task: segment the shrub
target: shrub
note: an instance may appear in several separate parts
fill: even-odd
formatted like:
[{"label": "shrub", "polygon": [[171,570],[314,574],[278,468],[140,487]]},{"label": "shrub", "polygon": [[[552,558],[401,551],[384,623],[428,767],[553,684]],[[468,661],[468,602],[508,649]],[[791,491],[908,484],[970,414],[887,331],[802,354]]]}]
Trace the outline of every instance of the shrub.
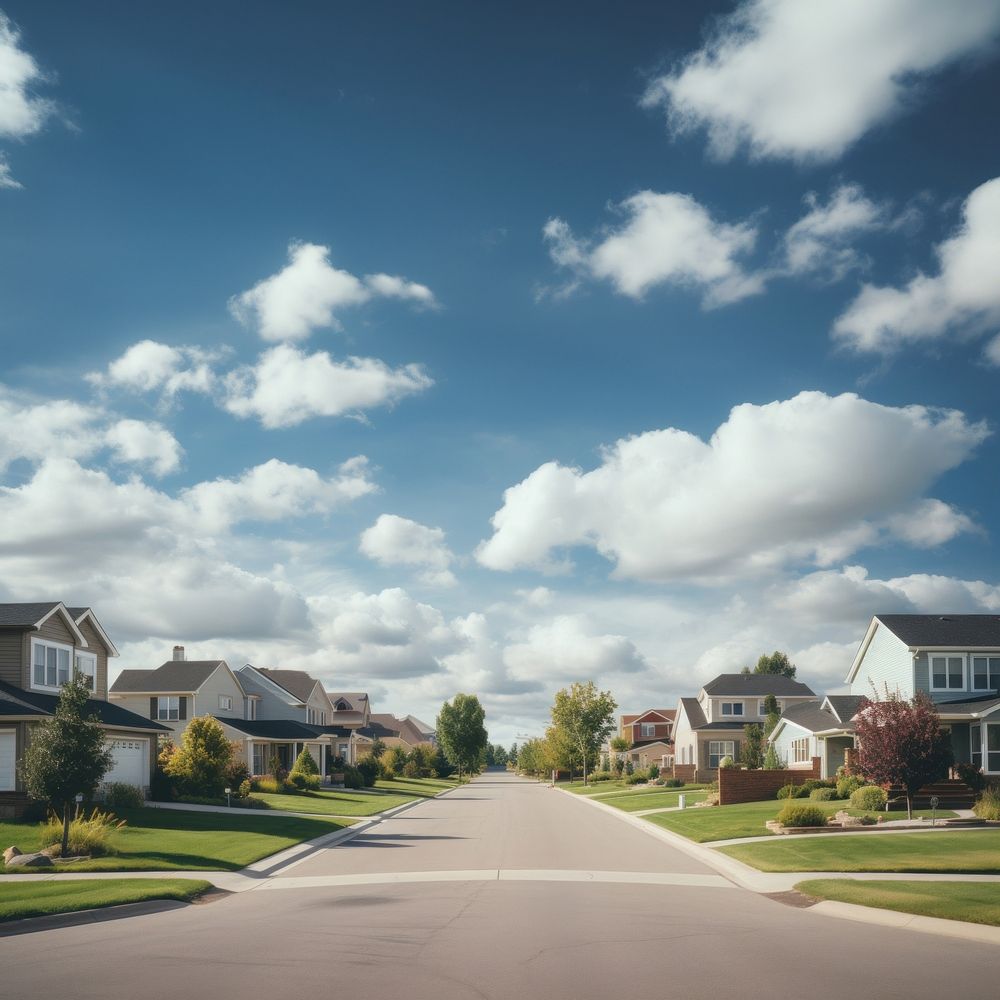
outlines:
[{"label": "shrub", "polygon": [[604,771],[598,771],[590,776],[590,780],[593,782],[602,782],[609,781],[616,777],[609,769]]},{"label": "shrub", "polygon": [[625,762],[624,768],[624,772],[626,776],[631,776],[634,772],[634,768],[632,763],[630,760]]},{"label": "shrub", "polygon": [[314,758],[308,749],[304,747],[296,759],[292,768],[292,773],[300,773],[306,775],[314,775],[319,774],[319,769]]},{"label": "shrub", "polygon": [[778,814],[776,818],[783,825],[787,827],[822,827],[827,825],[827,815],[820,807],[788,803]]},{"label": "shrub", "polygon": [[970,763],[958,763],[954,768],[957,777],[967,785],[974,791],[979,792],[983,791],[986,785],[986,779],[981,769],[976,767]]},{"label": "shrub", "polygon": [[407,754],[399,747],[392,747],[382,755],[381,762],[388,776],[395,777],[401,774],[407,762]]},{"label": "shrub", "polygon": [[421,769],[418,763],[413,760],[408,760],[403,768],[403,777],[414,779],[421,777]]},{"label": "shrub", "polygon": [[779,788],[776,794],[776,798],[780,800],[794,798],[796,790],[796,786],[789,783]]},{"label": "shrub", "polygon": [[253,790],[267,794],[279,794],[285,792],[285,783],[271,776],[261,776],[255,778],[252,783]]},{"label": "shrub", "polygon": [[142,807],[144,799],[141,790],[132,785],[121,783],[111,783],[105,787],[104,798],[104,804],[110,809],[117,809],[138,808]]},{"label": "shrub", "polygon": [[248,799],[252,790],[252,785],[251,780],[248,778],[242,781],[238,787],[238,795],[240,799]]},{"label": "shrub", "polygon": [[811,790],[807,783],[799,784],[789,783],[779,789],[777,793],[776,797],[780,799],[785,799],[808,798],[810,794]]},{"label": "shrub", "polygon": [[684,787],[685,782],[682,779],[670,777],[663,780],[664,787],[673,788],[677,788]]},{"label": "shrub", "polygon": [[835,788],[823,787],[812,789],[809,796],[810,800],[815,801],[830,801],[835,800],[837,796]]},{"label": "shrub", "polygon": [[[88,815],[79,811],[70,823],[69,844],[66,856],[79,856],[83,855],[98,856],[114,853],[111,844],[111,835],[126,827],[126,822],[117,818],[112,812],[95,809]],[[63,826],[62,819],[52,813],[42,828],[42,840],[51,842],[53,846],[47,848],[46,852],[54,857],[62,856],[61,845]]]},{"label": "shrub", "polygon": [[855,775],[846,775],[838,778],[836,785],[837,797],[840,799],[849,799],[856,790],[864,786],[864,780]]},{"label": "shrub", "polygon": [[769,743],[764,756],[763,769],[768,770],[775,770],[784,769],[786,765],[784,760],[780,756],[774,743]]},{"label": "shrub", "polygon": [[648,776],[650,780],[659,778],[660,770],[659,766],[655,764],[651,764],[649,767]]},{"label": "shrub", "polygon": [[242,783],[250,777],[249,770],[246,764],[241,759],[233,759],[226,768],[224,774],[225,787],[233,789],[238,789]]},{"label": "shrub", "polygon": [[293,770],[289,775],[288,782],[295,790],[301,791],[306,790],[308,775],[304,773]]},{"label": "shrub", "polygon": [[179,790],[187,795],[219,797],[226,784],[225,774],[234,756],[234,745],[226,737],[221,724],[210,715],[193,718],[184,733],[180,748],[171,755],[164,769],[175,781]]},{"label": "shrub", "polygon": [[854,791],[850,797],[850,804],[852,808],[868,811],[877,811],[885,808],[887,801],[887,792],[879,786],[873,785],[866,785]]},{"label": "shrub", "polygon": [[973,811],[977,817],[987,820],[1000,820],[1000,790],[994,787],[987,787],[983,791],[973,806]]},{"label": "shrub", "polygon": [[343,770],[345,787],[351,789],[358,790],[364,788],[364,779],[360,772],[356,767],[345,764]]},{"label": "shrub", "polygon": [[732,756],[726,755],[719,761],[719,769],[727,769],[734,768],[736,765]]},{"label": "shrub", "polygon": [[648,775],[645,773],[633,773],[626,775],[624,780],[626,785],[630,786],[640,784],[644,784],[648,782]]},{"label": "shrub", "polygon": [[362,779],[364,787],[373,787],[379,775],[379,763],[373,756],[367,755],[359,759],[357,763],[356,768]]}]

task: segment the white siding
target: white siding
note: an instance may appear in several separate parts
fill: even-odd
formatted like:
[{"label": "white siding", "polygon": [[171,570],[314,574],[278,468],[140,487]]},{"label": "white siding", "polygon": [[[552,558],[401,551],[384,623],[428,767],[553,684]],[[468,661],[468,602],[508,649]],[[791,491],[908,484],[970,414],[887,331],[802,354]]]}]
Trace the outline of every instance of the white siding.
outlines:
[{"label": "white siding", "polygon": [[[209,715],[242,719],[244,715],[244,693],[230,671],[220,665],[205,681],[194,697],[195,705],[190,715]],[[228,710],[220,708],[220,696],[231,697],[232,707]]]},{"label": "white siding", "polygon": [[907,646],[883,625],[879,623],[851,684],[851,694],[873,697],[873,684],[878,697],[884,697],[885,685],[892,692],[898,690],[904,698],[912,698],[914,691],[913,660]]},{"label": "white siding", "polygon": [[[817,745],[817,738],[808,730],[791,721],[786,721],[773,742],[778,755],[788,768],[811,768],[811,757],[820,756]],[[809,738],[809,749],[810,761],[795,763],[792,744],[795,740]]]}]

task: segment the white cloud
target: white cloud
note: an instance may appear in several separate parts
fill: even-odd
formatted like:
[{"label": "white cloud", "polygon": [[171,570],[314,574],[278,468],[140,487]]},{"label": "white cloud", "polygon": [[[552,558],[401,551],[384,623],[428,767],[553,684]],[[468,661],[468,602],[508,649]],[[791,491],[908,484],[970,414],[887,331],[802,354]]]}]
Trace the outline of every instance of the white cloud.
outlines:
[{"label": "white cloud", "polygon": [[790,274],[826,273],[831,280],[837,280],[862,263],[860,256],[850,243],[857,237],[888,225],[887,210],[867,197],[860,186],[855,184],[843,184],[835,190],[826,204],[822,205],[813,193],[806,197],[807,213],[788,230],[783,239],[785,266]]},{"label": "white cloud", "polygon": [[367,303],[374,295],[412,301],[425,306],[434,305],[434,297],[429,288],[402,278],[381,273],[368,276],[363,280],[347,271],[333,267],[329,261],[330,248],[309,243],[291,243],[288,249],[289,263],[279,272],[259,282],[250,289],[231,298],[229,304],[231,313],[243,324],[255,328],[265,341],[301,340],[309,336],[314,329],[322,327],[339,328],[338,313],[345,309]]},{"label": "white cloud", "polygon": [[34,58],[20,47],[20,34],[7,16],[0,12],[0,137],[22,139],[35,134],[40,131],[54,108],[50,101],[35,96],[32,92],[34,86],[45,81],[42,72]]},{"label": "white cloud", "polygon": [[169,401],[182,390],[208,394],[215,387],[215,375],[210,364],[221,356],[218,352],[213,353],[197,347],[175,347],[147,339],[132,345],[118,358],[111,362],[104,373],[89,373],[85,378],[98,389],[115,387],[137,392],[161,392],[164,401]]},{"label": "white cloud", "polygon": [[414,566],[422,569],[421,578],[425,583],[434,586],[453,586],[456,581],[450,568],[454,556],[446,544],[444,531],[439,528],[426,526],[415,521],[392,514],[381,514],[374,524],[361,533],[359,549],[363,554],[384,566]]},{"label": "white cloud", "polygon": [[493,516],[494,535],[478,547],[477,558],[486,567],[505,571],[524,566],[552,568],[555,554],[574,546],[590,546],[615,563],[615,576],[652,580],[727,578],[798,563],[828,564],[903,530],[894,516],[909,512],[927,523],[908,534],[923,545],[967,525],[956,512],[946,516],[938,507],[917,506],[936,479],[965,460],[989,432],[984,424],[970,424],[960,412],[881,406],[847,393],[833,398],[818,392],[804,392],[787,401],[736,406],[708,442],[673,427],[620,440],[604,451],[602,465],[588,473],[550,461],[505,493],[503,507]]},{"label": "white cloud", "polygon": [[992,0],[966,0],[959,13],[952,5],[934,0],[833,0],[746,0],[733,14],[720,20],[711,39],[674,71],[652,81],[643,100],[644,106],[665,106],[671,126],[680,133],[706,128],[712,154],[727,159],[745,144],[754,158],[831,159],[840,155],[861,136],[905,107],[924,75],[985,47],[1000,29],[1000,7]]},{"label": "white cloud", "polygon": [[956,233],[936,248],[939,265],[938,274],[930,276],[920,273],[903,288],[879,287],[867,284],[834,324],[834,338],[858,351],[888,354],[907,344],[938,339],[950,333],[981,333],[1000,322],[1000,183],[999,176],[981,185],[971,193],[963,208],[963,221]]},{"label": "white cloud", "polygon": [[155,475],[163,476],[179,469],[182,450],[174,435],[161,425],[132,419],[122,419],[110,426],[105,435],[105,441],[112,449],[118,461],[149,466]]},{"label": "white cloud", "polygon": [[745,271],[738,259],[753,250],[758,231],[749,223],[731,225],[715,221],[706,208],[689,195],[643,191],[623,201],[617,208],[627,217],[621,227],[594,241],[577,239],[563,219],[550,219],[543,231],[552,260],[560,267],[569,268],[580,278],[610,281],[618,293],[640,299],[654,286],[665,283],[701,290],[704,307],[708,308],[732,302],[762,292],[765,278]]},{"label": "white cloud", "polygon": [[289,345],[278,345],[264,352],[255,365],[237,369],[226,377],[227,397],[224,403],[226,409],[240,417],[256,416],[268,428],[290,427],[316,416],[337,416],[356,413],[377,406],[392,405],[402,398],[429,388],[434,383],[419,364],[412,364],[393,369],[379,359],[351,357],[342,362],[334,361],[326,351],[308,355]]},{"label": "white cloud", "polygon": [[24,186],[12,176],[9,165],[5,156],[0,153],[0,189],[20,189]]}]

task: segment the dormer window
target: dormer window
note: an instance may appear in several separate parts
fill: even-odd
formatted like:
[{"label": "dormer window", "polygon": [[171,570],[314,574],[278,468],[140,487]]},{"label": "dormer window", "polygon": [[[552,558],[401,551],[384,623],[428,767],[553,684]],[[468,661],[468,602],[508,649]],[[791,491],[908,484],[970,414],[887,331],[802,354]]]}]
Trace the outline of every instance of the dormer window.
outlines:
[{"label": "dormer window", "polygon": [[725,717],[742,717],[744,714],[744,706],[743,702],[721,702],[721,714]]},{"label": "dormer window", "polygon": [[70,679],[71,656],[73,651],[71,646],[46,641],[32,640],[32,687],[36,688],[57,690]]},{"label": "dormer window", "polygon": [[336,711],[345,711],[349,710],[349,705],[345,701],[341,700],[336,703]]},{"label": "dormer window", "polygon": [[966,689],[965,676],[966,658],[964,654],[943,653],[945,654],[930,654],[931,691],[960,691]]},{"label": "dormer window", "polygon": [[656,734],[656,728],[654,723],[640,723],[640,738],[653,738]]}]

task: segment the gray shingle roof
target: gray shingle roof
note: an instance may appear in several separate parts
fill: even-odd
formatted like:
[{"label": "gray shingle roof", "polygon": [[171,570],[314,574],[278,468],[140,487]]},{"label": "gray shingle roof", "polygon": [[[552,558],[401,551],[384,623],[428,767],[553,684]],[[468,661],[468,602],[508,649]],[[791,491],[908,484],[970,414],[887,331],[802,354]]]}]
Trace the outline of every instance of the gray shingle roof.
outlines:
[{"label": "gray shingle roof", "polygon": [[847,723],[857,712],[862,696],[858,695],[828,695],[827,698],[834,712],[843,723]]},{"label": "gray shingle roof", "polygon": [[680,698],[680,700],[691,728],[696,728],[701,725],[705,725],[707,720],[697,698],[689,698]]},{"label": "gray shingle roof", "polygon": [[294,697],[303,702],[307,701],[316,685],[317,681],[307,673],[300,670],[267,668],[258,667],[257,670],[264,676],[280,686]]},{"label": "gray shingle roof", "polygon": [[136,692],[195,692],[224,661],[220,660],[204,661],[181,661],[169,660],[154,670],[124,669],[109,690],[117,694]]},{"label": "gray shingle roof", "polygon": [[322,727],[313,726],[293,720],[245,720],[219,716],[218,720],[225,725],[251,736],[282,741],[291,740],[297,741],[314,739],[323,734]]},{"label": "gray shingle roof", "polygon": [[327,691],[327,695],[331,702],[336,706],[337,701],[343,699],[351,707],[342,711],[349,711],[362,712],[364,707],[364,703],[368,701],[368,695],[364,692],[351,692],[347,693],[341,692],[336,693]]},{"label": "gray shingle roof", "polygon": [[788,706],[782,717],[813,733],[821,732],[834,729],[853,729],[849,722],[839,720],[832,712],[821,708],[821,702],[817,700]]},{"label": "gray shingle roof", "polygon": [[0,627],[25,628],[33,626],[53,610],[60,602],[41,602],[37,603],[12,603],[0,604]]},{"label": "gray shingle roof", "polygon": [[960,701],[950,702],[938,702],[936,706],[939,714],[949,715],[954,714],[982,714],[1000,703],[1000,696],[994,693],[976,698],[967,698]]},{"label": "gray shingle roof", "polygon": [[880,614],[876,616],[889,630],[910,647],[932,646],[941,647],[950,646],[957,649],[972,647],[1000,647],[1000,616],[979,614],[948,614],[928,615],[906,614]]},{"label": "gray shingle roof", "polygon": [[[86,706],[88,713],[95,714],[103,725],[110,727],[154,731],[170,731],[165,727],[157,722],[127,710],[118,704],[98,699],[88,699]],[[0,681],[0,693],[27,704],[38,710],[37,714],[50,715],[54,713],[58,700],[58,696],[19,689]],[[15,704],[13,714],[28,714],[19,706]]]},{"label": "gray shingle roof", "polygon": [[815,697],[815,693],[806,685],[793,679],[778,675],[736,673],[719,675],[704,685],[704,691],[713,696],[756,696],[763,697],[771,693],[777,697],[802,696]]}]

